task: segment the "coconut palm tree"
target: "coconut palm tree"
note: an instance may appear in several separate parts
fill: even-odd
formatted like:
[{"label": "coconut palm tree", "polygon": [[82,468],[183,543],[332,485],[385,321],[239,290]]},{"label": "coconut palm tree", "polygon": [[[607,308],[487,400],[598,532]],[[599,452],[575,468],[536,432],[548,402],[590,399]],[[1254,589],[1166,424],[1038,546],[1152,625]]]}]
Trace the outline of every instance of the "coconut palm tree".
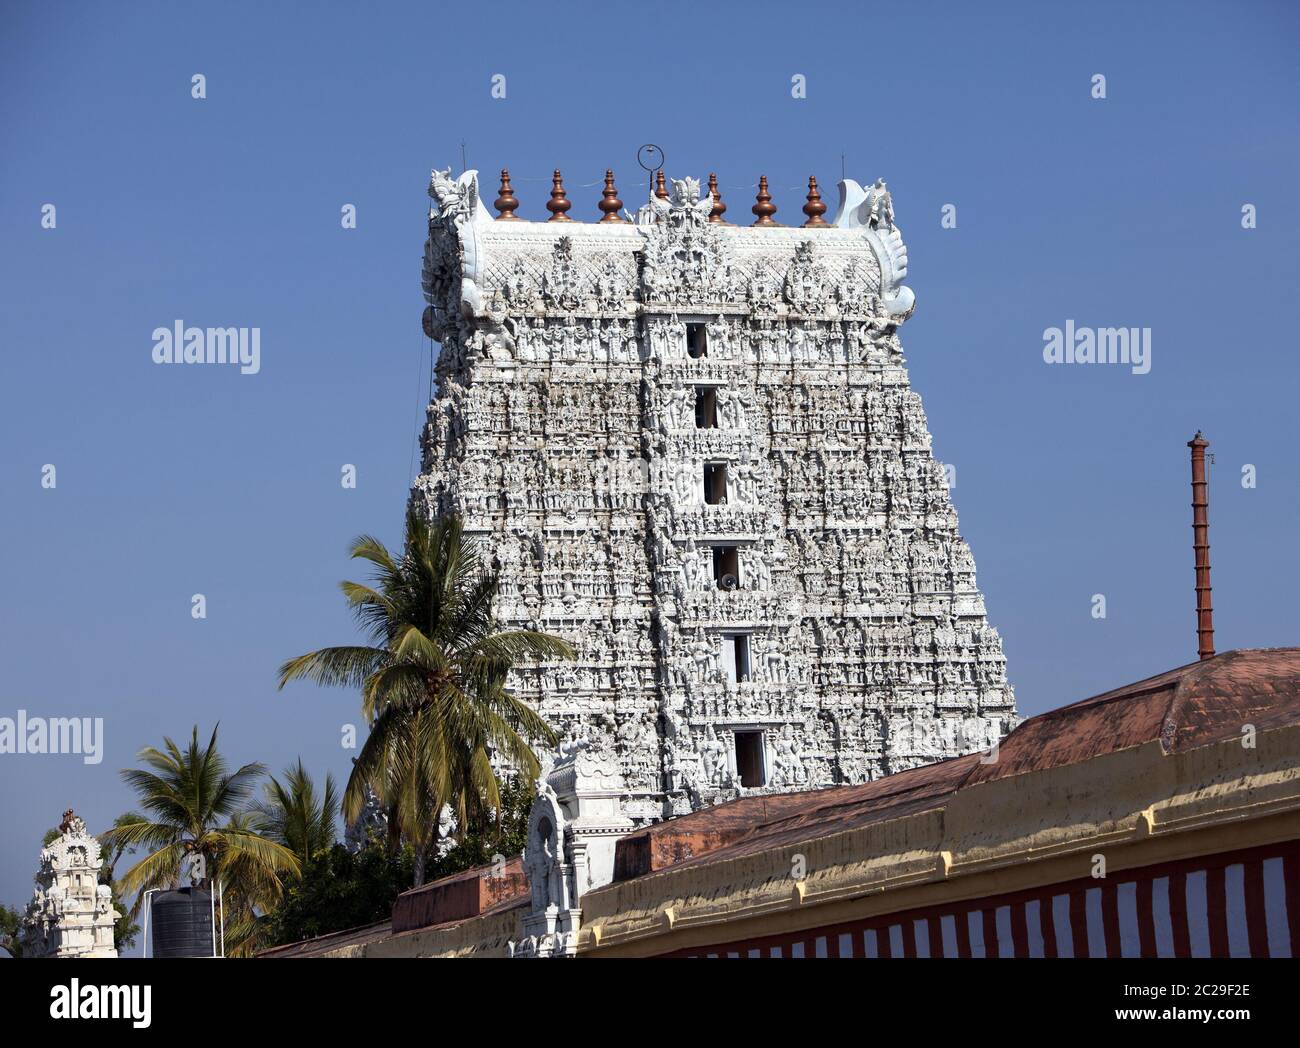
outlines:
[{"label": "coconut palm tree", "polygon": [[163,751],[148,746],[137,755],[147,768],[123,770],[123,780],[136,791],[145,814],[128,813],[100,838],[111,848],[143,848],[151,850],[122,877],[122,890],[139,893],[131,914],[137,913],[147,890],[178,885],[185,860],[198,860],[191,868],[202,887],[210,888],[221,879],[224,896],[247,900],[249,906],[270,906],[280,897],[279,872],[299,873],[299,861],[290,848],[262,836],[249,826],[242,808],[265,769],[260,763],[247,764],[232,772],[217,748],[218,731],[215,727],[206,746],[200,744],[196,726],[185,750],[166,737]]},{"label": "coconut palm tree", "polygon": [[[216,877],[222,885],[221,900],[224,955],[230,957],[250,957],[267,944],[268,914],[279,905],[284,896],[283,876],[300,876],[302,867],[277,871],[246,852],[228,855],[220,862]],[[223,829],[228,832],[256,833],[259,816],[256,811],[241,811],[233,814]]]},{"label": "coconut palm tree", "polygon": [[296,855],[303,870],[315,858],[327,851],[336,841],[335,820],[340,809],[334,778],[327,773],[322,794],[318,797],[315,783],[299,758],[296,765],[291,765],[283,771],[284,782],[272,776],[264,788],[265,799],[254,805],[252,826],[263,836],[288,848]]},{"label": "coconut palm tree", "polygon": [[390,827],[411,843],[416,853],[416,885],[423,883],[426,856],[433,842],[440,811],[449,805],[462,831],[486,823],[500,807],[501,783],[491,763],[495,754],[531,781],[539,770],[532,743],[554,744],[556,736],[539,715],[505,687],[510,671],[521,661],[573,657],[572,649],[562,639],[529,629],[502,630],[492,613],[499,575],[485,564],[476,545],[464,537],[461,517],[454,515],[429,523],[409,506],[402,555],[396,558],[377,538],[362,535],[353,544],[350,556],[370,562],[375,573],[374,586],[345,581],[340,586],[371,644],[325,648],[287,661],[279,670],[279,687],[294,679],[359,688],[370,732],[356,759],[344,793],[343,810],[349,822],[358,816],[370,789],[388,809]]}]

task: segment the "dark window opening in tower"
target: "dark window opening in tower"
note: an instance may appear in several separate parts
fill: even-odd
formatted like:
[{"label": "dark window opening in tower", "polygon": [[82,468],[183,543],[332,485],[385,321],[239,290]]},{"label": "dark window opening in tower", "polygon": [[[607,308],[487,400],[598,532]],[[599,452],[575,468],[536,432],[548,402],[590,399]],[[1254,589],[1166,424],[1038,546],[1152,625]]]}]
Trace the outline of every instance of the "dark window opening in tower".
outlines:
[{"label": "dark window opening in tower", "polygon": [[704,486],[705,502],[710,505],[718,505],[725,504],[727,500],[727,465],[723,463],[706,463],[704,467]]},{"label": "dark window opening in tower", "polygon": [[696,403],[695,414],[697,428],[718,428],[717,409],[717,393],[715,387],[696,387]]},{"label": "dark window opening in tower", "polygon": [[733,546],[713,547],[712,552],[714,578],[719,589],[728,591],[739,589],[741,582],[737,548]]},{"label": "dark window opening in tower", "polygon": [[707,332],[706,325],[702,322],[687,322],[686,327],[686,346],[688,355],[693,359],[697,359],[707,356]]},{"label": "dark window opening in tower", "polygon": [[742,787],[762,787],[766,782],[764,731],[735,731],[735,758],[737,771]]}]

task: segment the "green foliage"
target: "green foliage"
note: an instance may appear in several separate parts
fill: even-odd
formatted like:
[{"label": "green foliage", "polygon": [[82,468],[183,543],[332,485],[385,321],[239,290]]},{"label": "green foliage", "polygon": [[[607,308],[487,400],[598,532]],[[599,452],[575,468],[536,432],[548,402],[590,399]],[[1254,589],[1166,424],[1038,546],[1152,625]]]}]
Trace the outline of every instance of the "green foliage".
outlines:
[{"label": "green foliage", "polygon": [[[374,895],[402,890],[386,883],[377,866],[357,872],[350,856],[330,858],[336,843],[335,823],[339,806],[333,777],[327,774],[321,794],[300,759],[285,769],[282,781],[273,777],[264,787],[264,797],[249,813],[250,825],[263,836],[289,849],[298,858],[298,871],[280,873],[277,907],[266,915],[247,909],[232,914],[227,930],[228,942],[235,944],[229,955],[242,956],[287,940],[279,937],[307,929],[305,934],[318,935],[323,924],[358,913],[366,922],[381,918],[372,918]],[[340,905],[339,889],[356,893],[351,903]],[[312,913],[308,907],[317,904],[328,907],[325,917]]]},{"label": "green foliage", "polygon": [[[283,902],[266,920],[263,938],[264,945],[280,945],[389,919],[397,896],[414,885],[414,850],[408,845],[394,854],[377,838],[354,854],[338,844],[306,863],[301,881],[286,880]],[[515,776],[502,785],[500,817],[483,830],[467,834],[453,849],[427,867],[430,881],[477,866],[491,865],[497,855],[512,857],[521,854],[526,840],[528,816],[534,795],[530,784]]]},{"label": "green foliage", "polygon": [[123,770],[122,777],[136,792],[147,814],[122,818],[101,838],[109,847],[121,850],[138,847],[154,849],[123,875],[122,888],[138,894],[136,908],[147,889],[176,887],[185,858],[199,858],[203,886],[211,888],[219,877],[246,905],[266,907],[278,897],[280,870],[297,871],[300,863],[289,849],[256,833],[242,817],[242,805],[249,799],[265,766],[249,763],[232,772],[217,749],[217,728],[205,746],[200,745],[196,725],[189,744],[184,750],[167,737],[163,752],[148,746],[138,755],[148,768]]},{"label": "green foliage", "polygon": [[[122,777],[136,792],[146,814],[126,813],[100,838],[117,859],[124,851],[142,847],[148,851],[114,886],[114,891],[137,894],[129,916],[136,917],[148,890],[178,887],[184,872],[206,889],[215,890],[219,883],[226,913],[226,955],[249,955],[259,947],[262,916],[275,906],[282,895],[281,874],[297,875],[302,865],[291,849],[256,832],[253,814],[244,809],[265,769],[255,762],[232,771],[217,748],[217,728],[205,746],[200,744],[196,725],[185,749],[165,737],[163,750],[146,747],[138,756],[147,768],[123,770]],[[195,864],[183,871],[188,859]]]},{"label": "green foliage", "polygon": [[497,855],[510,858],[521,854],[526,843],[528,819],[534,795],[531,785],[518,777],[513,777],[505,783],[501,791],[502,804],[499,821],[487,825],[484,829],[468,833],[445,855],[430,865],[428,879],[432,881],[473,867],[493,864]]},{"label": "green foliage", "polygon": [[[121,914],[114,925],[114,943],[120,957],[135,943],[141,929],[133,920],[133,915],[124,901],[125,894],[115,872],[116,866],[126,851],[125,845],[118,843],[106,843],[101,836],[102,856],[99,883],[110,885],[112,907]],[[126,813],[115,819],[114,826],[122,825],[139,818],[131,813]]]},{"label": "green foliage", "polygon": [[253,826],[265,837],[290,849],[303,865],[332,846],[336,841],[335,822],[339,812],[339,803],[333,776],[327,774],[322,792],[318,797],[315,783],[299,758],[296,764],[284,769],[284,782],[272,777],[265,787],[265,799],[254,806]]},{"label": "green foliage", "polygon": [[119,956],[123,955],[128,949],[134,945],[141,931],[140,925],[135,922],[130,911],[121,895],[119,881],[100,881],[110,885],[112,906],[121,915],[114,924],[114,944]]},{"label": "green foliage", "polygon": [[304,867],[301,880],[286,884],[282,903],[266,918],[265,945],[279,945],[381,921],[390,917],[395,898],[413,885],[414,856],[409,846],[393,856],[381,843],[373,842],[354,854],[338,843],[315,856]]},{"label": "green foliage", "polygon": [[12,957],[22,957],[22,947],[18,940],[18,936],[21,925],[22,913],[14,908],[0,903],[0,949],[4,949]]},{"label": "green foliage", "polygon": [[464,538],[462,520],[455,515],[428,523],[412,507],[408,509],[403,552],[398,558],[374,537],[362,536],[353,543],[351,557],[368,561],[374,569],[374,586],[345,581],[340,585],[371,645],[324,648],[290,660],[279,669],[279,687],[298,678],[329,686],[359,687],[370,732],[356,759],[343,796],[344,816],[355,819],[371,789],[388,810],[391,823],[416,852],[416,883],[422,882],[440,811],[450,805],[460,826],[471,832],[485,828],[503,802],[490,756],[497,753],[531,780],[539,771],[531,743],[554,744],[556,735],[534,710],[505,687],[510,672],[520,661],[572,658],[572,648],[560,638],[530,630],[502,630],[493,613],[499,578],[483,560],[476,544]]}]

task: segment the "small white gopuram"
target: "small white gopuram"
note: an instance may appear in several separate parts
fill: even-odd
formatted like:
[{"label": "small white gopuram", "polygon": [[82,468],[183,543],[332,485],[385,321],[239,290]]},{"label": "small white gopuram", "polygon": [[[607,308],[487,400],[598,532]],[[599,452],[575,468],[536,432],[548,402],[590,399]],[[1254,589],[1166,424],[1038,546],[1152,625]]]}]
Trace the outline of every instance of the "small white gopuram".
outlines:
[{"label": "small white gopuram", "polygon": [[24,917],[22,935],[23,957],[116,957],[114,923],[122,915],[112,907],[110,886],[99,884],[101,845],[88,831],[86,824],[69,809],[64,814],[59,837],[42,850],[34,895]]}]

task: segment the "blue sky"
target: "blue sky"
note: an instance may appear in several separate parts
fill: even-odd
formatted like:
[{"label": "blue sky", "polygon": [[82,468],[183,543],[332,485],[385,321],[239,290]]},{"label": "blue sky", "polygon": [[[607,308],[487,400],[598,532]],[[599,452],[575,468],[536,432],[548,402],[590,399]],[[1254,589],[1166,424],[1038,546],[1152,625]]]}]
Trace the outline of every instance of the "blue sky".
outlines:
[{"label": "blue sky", "polygon": [[[909,253],[917,313],[901,332],[913,382],[926,406],[938,457],[957,466],[956,502],[1023,712],[1029,715],[1195,659],[1187,441],[1199,427],[1213,443],[1211,515],[1218,648],[1290,645],[1300,641],[1297,440],[1300,133],[1300,15],[1291,3],[913,5],[866,17],[858,5],[672,4],[527,5],[7,4],[0,47],[0,540],[5,598],[0,604],[0,714],[104,717],[104,762],[87,767],[75,756],[0,755],[0,901],[25,903],[42,833],[71,805],[98,831],[133,803],[117,775],[140,747],[219,721],[229,757],[347,774],[340,726],[358,720],[356,695],[299,685],[277,694],[274,669],[288,656],[355,636],[335,583],[358,574],[344,552],[359,531],[397,541],[429,379],[419,280],[429,168],[468,163],[490,175],[509,165],[524,217],[541,218],[550,170],[563,168],[577,219],[594,220],[603,169],[614,167],[625,202],[639,199],[636,147],[658,142],[675,177],[718,171],[732,219],[747,217],[758,175],[768,175],[781,219],[796,220],[808,174],[817,174],[832,204],[841,164],[860,182],[887,177]],[[151,331],[175,322],[262,328],[262,371],[154,366]],[[1153,369],[1045,365],[1042,331],[1065,324],[1150,327]],[[357,490],[339,486],[344,462],[358,466]],[[207,620],[190,617],[192,594],[207,596]],[[342,230],[340,208],[355,204],[359,227]],[[807,99],[791,98],[793,75],[807,77]],[[943,205],[957,206],[957,228],[941,228]],[[1107,618],[1091,617],[1094,593],[1106,594]],[[57,206],[57,228],[41,228],[44,204]],[[44,464],[57,466],[57,488],[41,488]],[[206,76],[207,98],[191,98],[193,74]],[[1257,229],[1241,228],[1245,203],[1257,207]],[[1095,73],[1106,76],[1106,99],[1090,97]],[[1245,463],[1258,469],[1255,489],[1239,483]],[[506,99],[489,95],[496,73],[506,76]]]}]

